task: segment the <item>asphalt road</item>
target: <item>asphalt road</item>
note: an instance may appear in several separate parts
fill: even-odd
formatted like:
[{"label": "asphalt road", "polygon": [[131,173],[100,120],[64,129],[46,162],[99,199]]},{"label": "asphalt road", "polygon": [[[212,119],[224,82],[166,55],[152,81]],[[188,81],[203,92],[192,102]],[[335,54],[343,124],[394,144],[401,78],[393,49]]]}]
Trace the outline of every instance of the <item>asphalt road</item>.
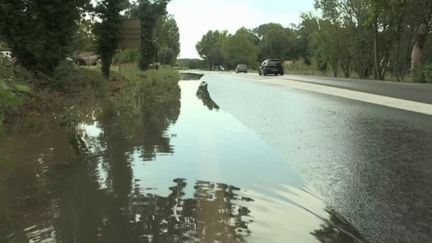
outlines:
[{"label": "asphalt road", "polygon": [[[386,81],[352,79],[336,78],[312,76],[292,75],[285,75],[282,77],[277,77],[278,79],[299,81],[304,82],[323,85],[368,93],[382,95],[390,97],[414,101],[425,103],[432,104],[432,84],[409,83]],[[254,73],[250,73],[249,77],[258,76]]]},{"label": "asphalt road", "polygon": [[[277,77],[257,77],[256,73],[245,75],[208,73],[202,79],[208,83],[208,89],[212,98],[222,110],[226,111],[247,126],[253,129],[261,138],[274,147],[287,162],[312,186],[320,193],[326,203],[340,214],[361,232],[364,237],[371,242],[431,242],[432,236],[432,169],[432,116],[390,108],[378,105],[273,84]],[[410,84],[366,83],[357,83],[350,80],[329,80],[308,77],[307,82],[319,82],[339,87],[346,86],[352,90],[369,91],[378,94],[388,94],[398,98],[407,97],[415,101],[432,102],[427,92],[432,86]],[[307,79],[300,76],[284,76],[283,79],[296,78]]]}]

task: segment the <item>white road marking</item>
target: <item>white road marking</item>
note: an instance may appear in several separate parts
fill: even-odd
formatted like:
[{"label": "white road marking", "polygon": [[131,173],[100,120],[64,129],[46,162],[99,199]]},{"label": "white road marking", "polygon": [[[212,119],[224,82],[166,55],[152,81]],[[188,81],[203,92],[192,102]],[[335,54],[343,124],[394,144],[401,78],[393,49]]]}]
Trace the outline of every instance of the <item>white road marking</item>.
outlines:
[{"label": "white road marking", "polygon": [[298,89],[330,95],[359,101],[369,103],[375,104],[398,109],[419,113],[428,115],[432,116],[432,105],[430,104],[412,101],[385,96],[350,90],[341,88],[337,88],[323,85],[307,83],[298,81],[285,80],[277,79],[268,80],[256,79],[259,81],[265,82]]}]

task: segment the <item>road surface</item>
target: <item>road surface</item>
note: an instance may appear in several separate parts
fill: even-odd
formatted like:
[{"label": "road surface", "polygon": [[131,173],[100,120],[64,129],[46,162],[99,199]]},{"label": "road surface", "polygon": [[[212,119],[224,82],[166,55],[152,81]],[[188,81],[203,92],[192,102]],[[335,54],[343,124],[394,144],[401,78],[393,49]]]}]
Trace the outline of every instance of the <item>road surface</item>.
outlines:
[{"label": "road surface", "polygon": [[282,78],[285,80],[292,80],[324,85],[369,93],[403,99],[432,104],[432,84],[413,83],[409,83],[386,81],[367,80],[321,77],[313,76],[291,75],[286,75]]},{"label": "road surface", "polygon": [[[254,74],[207,73],[201,80],[208,82],[208,89],[213,100],[221,109],[228,112],[254,131],[263,139],[274,147],[286,161],[298,171],[300,175],[320,193],[328,205],[339,213],[353,225],[371,242],[429,242],[432,238],[432,205],[432,116],[335,96],[284,85],[293,76],[277,77],[260,77]],[[399,99],[407,98],[424,103],[430,103],[431,87],[426,85],[374,83],[371,87],[348,80],[340,82],[318,78],[308,78],[309,82],[319,82],[338,87],[349,86],[349,90],[368,91],[377,94],[387,94]],[[403,92],[402,87],[407,87],[407,93]]]}]

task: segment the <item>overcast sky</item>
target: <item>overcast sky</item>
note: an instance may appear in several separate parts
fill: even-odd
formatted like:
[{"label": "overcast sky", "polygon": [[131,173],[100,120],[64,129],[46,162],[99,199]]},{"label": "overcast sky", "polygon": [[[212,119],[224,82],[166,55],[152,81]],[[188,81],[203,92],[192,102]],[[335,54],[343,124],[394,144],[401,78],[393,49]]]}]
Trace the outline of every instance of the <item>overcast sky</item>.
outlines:
[{"label": "overcast sky", "polygon": [[273,22],[280,23],[285,26],[289,26],[292,23],[298,23],[300,14],[309,11],[313,11],[314,0],[216,0],[172,0],[168,6],[168,12],[174,16],[180,29],[181,43],[181,49],[180,58],[195,58],[199,57],[194,46],[208,30],[227,30],[233,33],[238,29],[242,27],[253,28],[265,23]]}]

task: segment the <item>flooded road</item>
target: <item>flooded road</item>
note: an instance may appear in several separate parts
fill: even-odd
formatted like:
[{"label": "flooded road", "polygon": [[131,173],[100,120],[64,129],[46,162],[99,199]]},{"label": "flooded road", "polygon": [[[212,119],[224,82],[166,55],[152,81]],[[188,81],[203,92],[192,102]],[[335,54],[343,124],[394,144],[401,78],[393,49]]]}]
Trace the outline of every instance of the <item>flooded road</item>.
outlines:
[{"label": "flooded road", "polygon": [[288,164],[298,172],[306,182],[318,191],[327,205],[334,209],[354,226],[368,241],[380,243],[432,242],[432,117],[424,115],[348,99],[276,85],[271,81],[279,77],[262,77],[254,75],[212,73],[202,77],[208,84],[208,90],[221,107],[254,131],[265,141],[278,151]]},{"label": "flooded road", "polygon": [[206,242],[364,242],[361,235],[333,210],[325,205],[318,194],[296,173],[274,148],[264,141],[253,131],[224,110],[199,81],[179,81],[179,87],[171,88],[168,95],[162,94],[150,101],[141,91],[134,95],[117,98],[108,97],[95,99],[71,109],[69,113],[61,115],[46,115],[26,129],[12,128],[1,143],[0,182],[0,242]]}]

